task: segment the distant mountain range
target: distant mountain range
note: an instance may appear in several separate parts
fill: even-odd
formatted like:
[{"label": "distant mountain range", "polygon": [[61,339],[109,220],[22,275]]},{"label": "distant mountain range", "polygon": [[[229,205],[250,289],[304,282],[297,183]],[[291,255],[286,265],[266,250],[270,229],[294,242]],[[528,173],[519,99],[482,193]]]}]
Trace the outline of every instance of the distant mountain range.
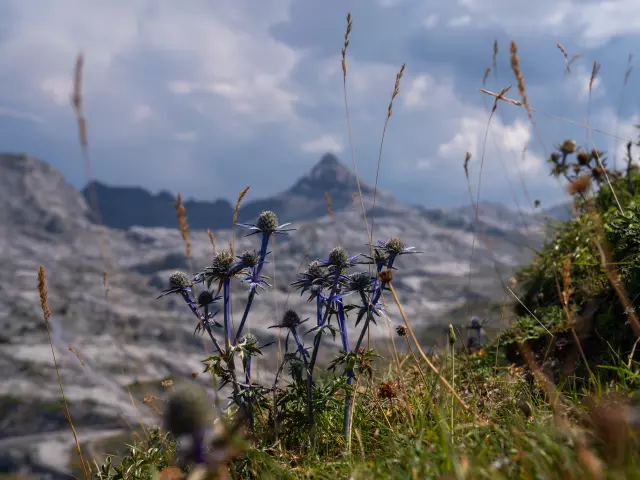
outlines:
[{"label": "distant mountain range", "polygon": [[[356,175],[343,164],[335,155],[328,153],[305,175],[296,181],[294,185],[285,191],[263,199],[247,200],[242,203],[238,215],[239,221],[249,221],[267,209],[274,211],[282,221],[291,222],[316,219],[328,214],[329,205],[334,213],[356,209],[361,212]],[[176,197],[165,191],[155,194],[139,187],[109,186],[95,180],[81,191],[88,203],[92,207],[90,189],[95,187],[101,219],[104,225],[111,228],[124,229],[136,226],[174,228],[177,224],[175,207]],[[228,200],[200,201],[191,199],[183,201],[190,229],[217,229],[230,227],[234,206]],[[529,213],[524,217],[500,204],[485,203],[479,206],[483,215],[512,224],[521,224],[531,220]],[[383,215],[406,208],[395,200],[389,193],[379,190],[376,195],[376,215]],[[373,205],[374,187],[360,180],[360,187],[366,209]],[[565,217],[566,206],[562,205],[541,214],[555,218]],[[416,206],[428,216],[438,217],[440,209],[431,210]],[[452,210],[461,213],[474,212],[471,206]]]}]

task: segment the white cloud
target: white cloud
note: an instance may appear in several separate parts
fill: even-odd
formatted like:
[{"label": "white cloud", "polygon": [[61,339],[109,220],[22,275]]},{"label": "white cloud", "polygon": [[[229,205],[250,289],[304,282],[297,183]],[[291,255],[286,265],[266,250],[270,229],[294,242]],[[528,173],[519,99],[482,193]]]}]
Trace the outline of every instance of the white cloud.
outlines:
[{"label": "white cloud", "polygon": [[302,145],[302,151],[309,153],[326,153],[324,152],[338,153],[342,152],[344,149],[343,145],[339,137],[335,135],[323,135],[315,139],[307,142]]},{"label": "white cloud", "polygon": [[27,120],[31,121],[35,123],[41,123],[43,122],[42,118],[41,118],[36,115],[26,112],[21,111],[7,107],[1,106],[0,104],[0,116],[9,117],[17,119]]},{"label": "white cloud", "polygon": [[41,90],[47,95],[52,102],[59,106],[63,106],[70,105],[70,102],[72,90],[72,82],[70,74],[69,76],[56,76],[45,78],[40,85]]},{"label": "white cloud", "polygon": [[[527,155],[523,160],[522,154],[531,140],[531,125],[519,119],[509,124],[504,124],[498,116],[493,117],[485,146],[484,141],[488,117],[486,112],[477,111],[475,115],[462,117],[458,124],[458,130],[449,141],[440,144],[438,150],[440,154],[448,158],[462,160],[467,152],[471,153],[472,158],[481,159],[484,149],[485,164],[489,168],[507,168],[531,174],[539,173],[544,164],[542,158],[532,154]],[[500,166],[496,162],[496,157],[504,154],[509,155],[509,161]]]},{"label": "white cloud", "polygon": [[134,107],[132,113],[132,118],[134,122],[141,122],[148,119],[152,117],[153,111],[149,105],[143,104],[139,104]]},{"label": "white cloud", "polygon": [[427,74],[423,74],[414,78],[411,82],[407,90],[402,96],[402,100],[405,106],[409,108],[416,108],[425,107],[428,102],[429,91],[435,82],[433,78]]},{"label": "white cloud", "polygon": [[465,8],[475,18],[489,21],[505,28],[510,35],[529,33],[539,33],[544,30],[559,34],[576,36],[585,45],[592,46],[601,45],[613,37],[628,34],[635,34],[640,28],[640,3],[636,0],[613,0],[597,1],[575,0],[539,0],[535,2],[528,2],[508,0],[459,0],[459,4]]},{"label": "white cloud", "polygon": [[466,26],[470,24],[471,22],[471,16],[467,15],[463,15],[465,16],[461,16],[453,18],[449,21],[448,25],[452,27],[457,27]]},{"label": "white cloud", "polygon": [[438,15],[433,13],[427,16],[424,21],[423,24],[425,28],[432,28],[436,26],[438,21]]},{"label": "white cloud", "polygon": [[434,167],[434,164],[432,160],[426,159],[423,158],[418,160],[415,165],[418,170],[423,170],[421,171],[430,170]]},{"label": "white cloud", "polygon": [[192,131],[188,131],[186,132],[179,132],[174,134],[173,137],[175,140],[183,142],[192,142],[196,140],[197,136],[196,132]]}]

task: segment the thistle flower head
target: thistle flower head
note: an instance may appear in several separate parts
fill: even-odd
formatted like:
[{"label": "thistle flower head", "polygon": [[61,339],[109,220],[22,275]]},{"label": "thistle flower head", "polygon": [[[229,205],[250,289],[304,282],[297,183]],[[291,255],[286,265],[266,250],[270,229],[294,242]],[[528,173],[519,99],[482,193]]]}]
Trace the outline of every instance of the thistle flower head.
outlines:
[{"label": "thistle flower head", "polygon": [[383,250],[389,258],[394,258],[400,255],[408,254],[413,253],[419,253],[415,251],[415,247],[407,247],[404,242],[400,239],[394,237],[385,242],[380,241],[376,244],[377,249]]},{"label": "thistle flower head", "polygon": [[350,257],[345,249],[339,246],[337,246],[331,251],[327,260],[320,262],[324,265],[328,266],[332,271],[339,270],[343,270],[352,266],[355,265],[355,260],[360,256],[359,254],[354,256]]},{"label": "thistle flower head", "polygon": [[208,290],[203,290],[198,296],[198,305],[201,306],[207,306],[212,304],[217,301],[220,297],[214,297],[214,295]]},{"label": "thistle flower head", "polygon": [[274,326],[268,328],[286,328],[291,330],[296,328],[307,320],[302,320],[296,311],[290,309],[285,312],[280,323]]},{"label": "thistle flower head", "polygon": [[180,271],[176,271],[172,273],[169,279],[169,288],[163,291],[161,295],[156,298],[160,298],[170,294],[177,293],[183,293],[187,291],[190,291],[191,283],[188,277],[184,272]]},{"label": "thistle flower head", "polygon": [[358,292],[364,294],[370,291],[372,283],[372,278],[368,273],[364,272],[357,272],[348,276],[347,286],[348,290]]},{"label": "thistle flower head", "polygon": [[234,262],[233,256],[229,250],[222,250],[215,254],[211,267],[214,271],[219,272],[225,272],[230,270]]},{"label": "thistle flower head", "polygon": [[398,336],[402,337],[406,337],[407,335],[407,330],[406,326],[402,325],[398,325],[396,328],[396,333],[397,331]]},{"label": "thistle flower head", "polygon": [[290,223],[279,225],[277,215],[271,211],[264,211],[259,216],[255,224],[237,224],[240,226],[251,230],[253,231],[247,235],[252,235],[257,233],[261,233],[264,235],[269,236],[273,234],[286,234],[294,229],[285,229]]},{"label": "thistle flower head", "polygon": [[300,325],[301,321],[300,316],[293,310],[287,310],[283,316],[281,325],[282,325],[286,328],[294,328]]},{"label": "thistle flower head", "polygon": [[576,142],[572,140],[567,139],[557,148],[564,154],[571,154],[575,152],[576,150]]},{"label": "thistle flower head", "polygon": [[260,214],[255,225],[264,233],[272,234],[277,228],[278,226],[278,220],[277,216],[274,212],[270,211],[265,211]]},{"label": "thistle flower head", "polygon": [[171,289],[182,289],[190,287],[190,282],[187,274],[181,271],[176,271],[172,273],[169,279],[169,284]]},{"label": "thistle flower head", "polygon": [[243,266],[250,268],[258,265],[259,259],[259,254],[254,250],[252,251],[247,251],[242,254],[239,258]]},{"label": "thistle flower head", "polygon": [[310,276],[316,278],[320,278],[324,277],[325,273],[325,267],[321,262],[316,260],[310,263],[305,273]]}]

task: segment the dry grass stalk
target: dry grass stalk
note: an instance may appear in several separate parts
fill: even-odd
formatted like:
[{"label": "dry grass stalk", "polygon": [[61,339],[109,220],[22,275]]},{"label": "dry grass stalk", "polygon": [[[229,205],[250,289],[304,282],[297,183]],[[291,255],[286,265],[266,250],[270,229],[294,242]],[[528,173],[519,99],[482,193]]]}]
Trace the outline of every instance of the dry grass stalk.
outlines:
[{"label": "dry grass stalk", "polygon": [[464,409],[468,412],[469,408],[468,406],[451,385],[440,373],[438,368],[431,362],[421,348],[412,328],[409,323],[401,303],[393,286],[391,281],[392,279],[392,273],[389,269],[385,271],[381,272],[381,280],[386,281],[402,317],[403,321],[417,348],[422,358],[433,372],[437,375],[440,380],[452,394]]},{"label": "dry grass stalk", "polygon": [[625,73],[623,84],[623,86],[626,86],[628,82],[631,72],[632,74],[633,66],[632,62],[633,58],[633,54],[629,54],[628,60],[628,64],[627,69]]},{"label": "dry grass stalk", "polygon": [[510,44],[511,62],[511,66],[517,81],[519,94],[526,109],[529,117],[532,122],[534,121],[531,108],[528,101],[526,93],[524,78],[520,66],[518,53],[517,48],[517,44],[513,39]]},{"label": "dry grass stalk", "polygon": [[72,98],[72,102],[76,115],[76,119],[78,124],[80,144],[85,149],[88,145],[88,140],[86,124],[86,119],[83,110],[83,98],[82,94],[83,76],[84,57],[83,54],[77,54],[74,72],[74,78]]},{"label": "dry grass stalk", "polygon": [[472,156],[470,152],[466,152],[465,156],[464,167],[465,175],[468,181],[469,177],[468,167],[469,161],[470,161]]},{"label": "dry grass stalk", "polygon": [[216,247],[215,238],[214,234],[212,230],[208,229],[207,231],[213,251],[214,256],[216,253]]},{"label": "dry grass stalk", "polygon": [[352,207],[355,208],[355,199],[360,196],[359,192],[356,192],[352,194],[351,199],[352,203]]},{"label": "dry grass stalk", "polygon": [[73,353],[84,368],[86,368],[85,364],[84,362],[75,348],[69,345],[68,350]]},{"label": "dry grass stalk", "polygon": [[330,196],[328,192],[326,190],[324,196],[327,209],[328,212],[331,217],[334,218],[334,212],[332,208],[332,204]]},{"label": "dry grass stalk", "polygon": [[486,82],[491,71],[491,67],[487,67],[485,70],[482,81],[483,86],[486,86]]},{"label": "dry grass stalk", "polygon": [[232,254],[234,253],[235,237],[235,229],[237,221],[237,217],[239,210],[241,202],[246,195],[250,189],[250,186],[248,186],[240,192],[236,203],[234,209],[232,227],[232,240],[230,244],[230,250]]},{"label": "dry grass stalk", "polygon": [[567,309],[569,306],[569,301],[571,296],[574,291],[571,287],[571,255],[568,255],[563,262],[562,273],[563,287],[561,297],[564,305]]},{"label": "dry grass stalk", "polygon": [[493,45],[492,58],[492,64],[494,71],[496,70],[497,66],[497,56],[499,52],[498,40],[494,39]]},{"label": "dry grass stalk", "polygon": [[103,285],[105,294],[105,298],[107,298],[108,300],[109,289],[107,272],[105,271],[103,271]]},{"label": "dry grass stalk", "polygon": [[348,69],[346,59],[346,55],[349,44],[349,38],[352,28],[352,23],[351,14],[348,12],[347,19],[347,24],[344,37],[344,44],[341,50],[341,61],[343,73],[343,92],[344,98],[346,119],[352,160],[360,202],[364,222],[367,235],[369,239],[370,254],[373,255],[373,250],[372,235],[369,229],[364,201],[362,196],[360,180],[358,172],[351,126],[346,84],[347,73]]},{"label": "dry grass stalk", "polygon": [[[539,111],[535,108],[531,107],[531,111],[539,113],[549,118],[554,119],[569,124],[589,129],[589,131],[596,132],[612,138],[624,141],[632,141],[631,139],[617,135],[601,129],[595,128],[583,123],[567,118]],[[506,102],[519,107],[524,107],[523,103],[517,100],[502,96],[500,99]],[[479,92],[495,97],[501,95],[483,88]]]},{"label": "dry grass stalk", "polygon": [[177,194],[176,209],[181,237],[185,245],[185,253],[188,258],[192,257],[191,256],[191,244],[188,235],[189,231],[185,209],[183,205],[182,198],[180,193]]},{"label": "dry grass stalk", "polygon": [[574,55],[570,58],[566,50],[562,44],[558,43],[556,45],[563,55],[565,62],[566,74],[570,74],[571,72],[571,64],[576,60],[580,58],[581,56],[580,54]]},{"label": "dry grass stalk", "polygon": [[381,163],[384,141],[389,121],[392,115],[393,106],[393,102],[399,93],[400,89],[400,82],[403,76],[406,64],[403,63],[399,71],[396,75],[396,78],[394,88],[388,108],[387,115],[384,125],[380,145],[374,187],[371,224],[369,239],[369,243],[371,247],[371,253],[373,256],[373,241],[374,219],[374,215],[377,197],[377,192],[379,180],[379,175]]},{"label": "dry grass stalk", "polygon": [[596,79],[600,69],[601,65],[594,61],[590,78],[589,83],[589,93],[591,96],[593,85]]},{"label": "dry grass stalk", "polygon": [[57,362],[53,345],[49,323],[51,313],[48,304],[46,281],[46,277],[44,265],[40,265],[38,273],[38,288],[41,306],[49,339],[52,354],[64,405],[64,414],[69,424],[73,434],[76,447],[85,477],[90,478],[89,473],[82,454],[82,451],[77,434],[70,415],[68,406]]}]

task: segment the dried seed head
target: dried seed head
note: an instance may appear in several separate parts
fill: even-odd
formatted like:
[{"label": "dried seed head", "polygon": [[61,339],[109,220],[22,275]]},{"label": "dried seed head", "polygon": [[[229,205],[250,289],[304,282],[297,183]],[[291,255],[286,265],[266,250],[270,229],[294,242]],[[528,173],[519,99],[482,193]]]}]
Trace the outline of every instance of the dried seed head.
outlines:
[{"label": "dried seed head", "polygon": [[594,180],[599,180],[604,177],[605,173],[605,171],[602,167],[598,166],[592,168],[591,174]]},{"label": "dried seed head", "polygon": [[565,154],[573,154],[576,150],[576,142],[572,140],[566,139],[563,143],[559,148],[560,151]]},{"label": "dried seed head", "polygon": [[198,304],[201,306],[209,305],[213,303],[214,299],[214,298],[213,294],[209,291],[207,290],[203,290],[198,296]]},{"label": "dried seed head", "polygon": [[171,289],[180,289],[189,287],[190,283],[187,274],[181,271],[177,271],[170,275],[169,282]]},{"label": "dried seed head", "polygon": [[591,153],[590,153],[582,151],[578,153],[576,157],[579,164],[583,166],[585,166],[589,164],[591,160],[592,157]]},{"label": "dried seed head", "polygon": [[260,214],[257,221],[256,225],[263,233],[270,234],[276,231],[278,224],[278,219],[275,213],[271,211],[265,211]]},{"label": "dried seed head", "polygon": [[257,252],[253,251],[248,251],[244,253],[243,253],[241,257],[241,261],[244,266],[247,267],[254,267],[258,264],[259,260],[259,256]]},{"label": "dried seed head", "polygon": [[169,398],[164,415],[164,421],[165,427],[168,431],[177,436],[188,434],[197,434],[201,433],[206,429],[209,416],[209,410],[207,398],[205,392],[196,384],[191,383],[182,387]]},{"label": "dried seed head", "polygon": [[385,247],[388,252],[392,254],[397,255],[401,254],[405,249],[405,245],[403,241],[398,238],[392,238],[386,243]]},{"label": "dried seed head", "polygon": [[218,272],[224,272],[229,270],[232,266],[234,262],[234,258],[232,253],[228,250],[221,250],[214,256],[212,264],[213,269]]},{"label": "dried seed head", "polygon": [[392,281],[393,275],[392,271],[390,269],[386,269],[386,270],[381,271],[378,276],[381,281],[385,283],[389,283]]},{"label": "dried seed head", "polygon": [[300,325],[301,321],[300,316],[293,310],[287,310],[283,316],[282,322],[282,326],[286,328],[291,328],[289,329],[295,328]]},{"label": "dried seed head", "polygon": [[406,337],[407,335],[407,330],[406,326],[402,325],[398,325],[396,328],[397,335],[401,337]]},{"label": "dried seed head", "polygon": [[333,249],[329,254],[328,263],[333,266],[342,267],[346,266],[349,260],[348,254],[344,248],[338,246]]},{"label": "dried seed head", "polygon": [[381,383],[378,388],[378,397],[388,399],[392,399],[396,397],[398,392],[396,391],[398,390],[397,386],[394,382],[390,381],[386,381]]}]

